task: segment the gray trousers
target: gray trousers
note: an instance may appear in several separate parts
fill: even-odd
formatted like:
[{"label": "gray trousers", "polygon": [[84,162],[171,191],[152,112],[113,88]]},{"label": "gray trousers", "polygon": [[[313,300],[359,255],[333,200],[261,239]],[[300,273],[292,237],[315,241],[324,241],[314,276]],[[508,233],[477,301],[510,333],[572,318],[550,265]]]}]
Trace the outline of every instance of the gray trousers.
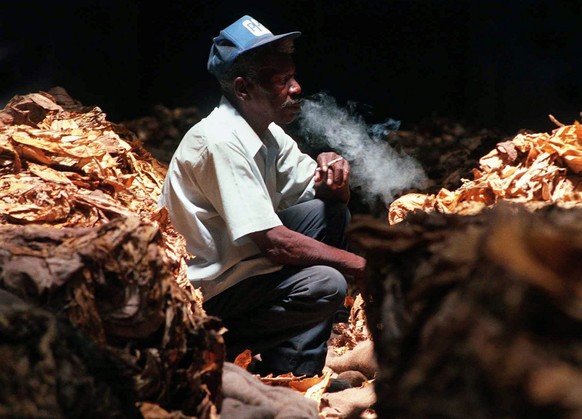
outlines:
[{"label": "gray trousers", "polygon": [[[340,272],[329,266],[317,265],[313,266],[286,266],[280,271],[248,278],[203,303],[208,314],[221,318],[228,331],[224,334],[228,361],[233,361],[236,356],[246,349],[252,350],[253,354],[260,353],[262,361],[257,367],[256,373],[276,375],[289,372],[299,375],[313,375],[320,374],[324,365],[327,352],[327,341],[330,337],[334,315],[343,305],[347,290],[346,280]],[[293,230],[335,247],[347,248],[345,231],[351,217],[346,205],[314,199],[294,206],[282,211],[278,214],[284,225]]]}]

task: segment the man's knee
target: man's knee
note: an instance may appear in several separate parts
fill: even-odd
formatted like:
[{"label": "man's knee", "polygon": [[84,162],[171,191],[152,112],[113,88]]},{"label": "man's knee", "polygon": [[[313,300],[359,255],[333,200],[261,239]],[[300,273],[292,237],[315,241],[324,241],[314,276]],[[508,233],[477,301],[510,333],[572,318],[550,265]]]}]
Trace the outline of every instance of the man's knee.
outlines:
[{"label": "man's knee", "polygon": [[287,209],[279,213],[279,216],[285,226],[295,231],[335,247],[346,248],[347,244],[345,236],[345,231],[350,220],[351,216],[348,208],[346,204],[340,202],[328,201],[318,199],[314,199],[309,201],[303,202]]},{"label": "man's knee", "polygon": [[344,227],[348,225],[351,219],[351,214],[348,208],[347,204],[341,202],[333,201],[325,201],[325,208],[326,218],[335,225]]},{"label": "man's knee", "polygon": [[326,234],[322,238],[323,242],[332,246],[344,249],[347,248],[346,230],[351,219],[351,214],[346,204],[340,202],[330,201],[322,201],[324,204],[325,230]]},{"label": "man's knee", "polygon": [[346,204],[342,202],[318,199],[317,198],[305,202],[299,205],[305,205],[304,210],[306,214],[311,214],[311,216],[325,220],[328,224],[345,225],[349,223],[351,216],[350,212]]},{"label": "man's knee", "polygon": [[307,285],[309,294],[316,302],[327,303],[331,305],[336,305],[344,302],[347,292],[347,283],[344,276],[337,269],[324,265],[310,267],[313,272],[310,278],[309,284]]}]

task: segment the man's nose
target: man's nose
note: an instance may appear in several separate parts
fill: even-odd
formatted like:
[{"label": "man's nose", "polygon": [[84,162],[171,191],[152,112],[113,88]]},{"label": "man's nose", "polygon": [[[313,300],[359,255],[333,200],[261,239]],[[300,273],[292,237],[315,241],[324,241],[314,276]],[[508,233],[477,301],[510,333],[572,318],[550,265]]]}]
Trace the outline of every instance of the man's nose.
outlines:
[{"label": "man's nose", "polygon": [[292,79],[291,80],[291,84],[289,88],[289,91],[290,95],[296,95],[300,94],[302,90],[300,85],[294,78]]}]

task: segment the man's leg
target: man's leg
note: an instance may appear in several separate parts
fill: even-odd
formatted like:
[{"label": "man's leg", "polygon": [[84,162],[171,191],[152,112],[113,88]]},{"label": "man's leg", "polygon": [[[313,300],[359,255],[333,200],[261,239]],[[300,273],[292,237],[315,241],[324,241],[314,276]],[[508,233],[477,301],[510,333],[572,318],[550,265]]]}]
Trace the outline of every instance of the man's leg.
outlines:
[{"label": "man's leg", "polygon": [[287,228],[305,235],[332,246],[343,249],[347,249],[346,229],[351,217],[346,205],[341,203],[314,199],[296,205],[279,212],[278,215],[282,222]]},{"label": "man's leg", "polygon": [[[287,266],[282,270],[274,273],[248,278],[204,303],[207,313],[221,318],[229,330],[225,335],[228,359],[232,360],[245,349],[251,349],[255,354],[260,352],[263,360],[261,373],[271,372],[275,374],[291,372],[297,375],[318,375],[324,365],[334,315],[343,305],[347,289],[345,278],[337,269],[326,266],[298,267]],[[345,205],[317,200],[311,200],[289,208],[278,214],[282,221],[288,228],[341,249],[346,247],[345,230],[349,221],[349,213]]]},{"label": "man's leg", "polygon": [[[348,246],[346,230],[351,218],[350,212],[344,203],[314,199],[291,207],[278,213],[278,214],[284,225],[290,229],[337,248],[348,250]],[[351,311],[346,307],[343,304],[334,315],[335,322],[347,322]]]},{"label": "man's leg", "polygon": [[229,331],[225,335],[227,358],[230,362],[240,353],[248,348],[254,353],[261,353],[262,363],[261,372],[278,374],[292,372],[297,375],[312,375],[319,374],[324,365],[327,348],[327,344],[331,331],[333,315],[344,302],[347,286],[345,279],[339,271],[327,266],[314,266],[302,268],[286,268],[274,273],[248,278],[209,300],[204,304],[208,314],[220,316]]}]

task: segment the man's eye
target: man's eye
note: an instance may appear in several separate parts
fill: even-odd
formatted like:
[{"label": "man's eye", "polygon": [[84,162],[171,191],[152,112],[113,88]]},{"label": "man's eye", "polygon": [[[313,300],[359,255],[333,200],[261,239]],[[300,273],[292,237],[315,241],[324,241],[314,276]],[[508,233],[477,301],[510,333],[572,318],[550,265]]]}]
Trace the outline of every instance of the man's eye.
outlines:
[{"label": "man's eye", "polygon": [[287,76],[282,78],[281,78],[279,82],[283,85],[287,85],[293,78],[293,76]]}]

